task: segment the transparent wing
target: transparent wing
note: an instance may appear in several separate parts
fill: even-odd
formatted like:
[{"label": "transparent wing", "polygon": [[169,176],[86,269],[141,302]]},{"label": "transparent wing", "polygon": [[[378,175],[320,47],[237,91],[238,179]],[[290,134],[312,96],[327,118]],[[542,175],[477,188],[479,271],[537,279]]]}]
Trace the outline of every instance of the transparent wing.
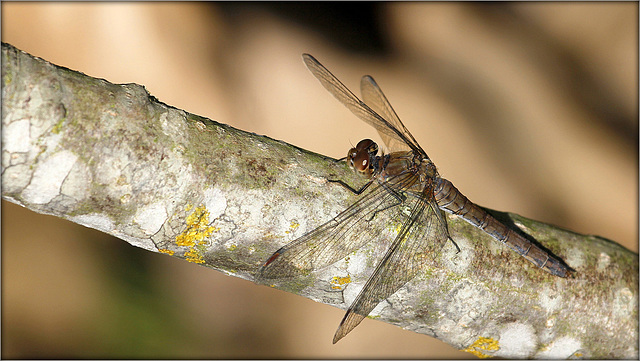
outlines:
[{"label": "transparent wing", "polygon": [[[378,236],[388,225],[375,219],[379,213],[386,212],[403,202],[405,196],[398,193],[385,184],[375,183],[358,201],[329,221],[279,249],[260,269],[258,275],[260,279],[286,278],[306,274],[315,269],[334,263]],[[410,187],[418,181],[418,177],[408,171],[393,179],[395,189],[402,189]]]},{"label": "transparent wing", "polygon": [[380,132],[380,136],[391,152],[415,149],[420,149],[425,156],[427,155],[421,148],[418,143],[409,131],[400,120],[397,114],[384,94],[374,79],[368,75],[364,75],[361,80],[361,92],[364,103],[390,123],[397,131],[403,134],[404,138],[411,142],[414,147],[410,147],[404,141],[400,142],[396,138],[390,137]]},{"label": "transparent wing", "polygon": [[431,187],[427,186],[422,197],[408,196],[406,204],[411,204],[411,211],[409,217],[399,210],[398,216],[404,218],[403,226],[390,248],[377,266],[373,274],[369,279],[346,313],[333,339],[334,344],[351,331],[382,301],[393,294],[426,267],[426,258],[432,258],[439,252],[448,238],[448,234],[440,212],[433,199],[428,197],[424,193],[432,192]]},{"label": "transparent wing", "polygon": [[308,54],[303,54],[303,59],[306,65],[311,72],[329,92],[359,118],[375,128],[380,134],[388,138],[394,139],[399,142],[404,142],[412,149],[419,152],[424,153],[411,138],[407,138],[400,130],[373,110],[358,98],[327,69],[312,56]]}]

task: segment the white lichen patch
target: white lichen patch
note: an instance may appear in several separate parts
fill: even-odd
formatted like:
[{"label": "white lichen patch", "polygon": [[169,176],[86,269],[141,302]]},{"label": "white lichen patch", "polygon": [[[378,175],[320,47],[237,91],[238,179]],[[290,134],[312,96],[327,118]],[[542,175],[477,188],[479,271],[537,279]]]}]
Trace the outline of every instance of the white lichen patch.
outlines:
[{"label": "white lichen patch", "polygon": [[[132,180],[137,179],[142,179],[147,180],[154,179],[154,172],[146,167],[141,167],[134,178],[132,174],[134,168],[130,165],[135,163],[134,156],[132,153],[116,147],[112,150],[110,156],[100,160],[99,165],[92,169],[94,182],[98,184],[108,184],[109,186],[104,188],[105,195],[116,199],[120,199],[125,195],[135,193],[133,189]],[[146,185],[152,184],[147,182]],[[103,150],[106,152],[109,150]]]},{"label": "white lichen patch", "polygon": [[435,328],[440,331],[444,333],[445,334],[458,335],[461,334],[457,332],[455,333],[451,332],[454,330],[459,330],[460,328],[458,324],[453,320],[449,318],[441,317],[443,318],[439,318],[437,324]]},{"label": "white lichen patch", "polygon": [[78,161],[73,166],[64,181],[60,189],[60,194],[79,200],[83,200],[88,196],[90,192],[88,179],[90,179],[90,172],[85,163]]},{"label": "white lichen patch", "polygon": [[358,275],[364,273],[367,269],[367,262],[370,257],[372,257],[365,252],[366,251],[360,250],[353,254],[349,255],[348,260],[346,260],[346,267],[349,274],[354,275]]},{"label": "white lichen patch", "polygon": [[613,303],[613,312],[615,316],[622,317],[628,317],[637,306],[637,302],[636,298],[633,293],[630,289],[625,287],[617,291],[614,298]]},{"label": "white lichen patch", "polygon": [[67,218],[72,222],[80,224],[87,227],[96,229],[102,231],[106,233],[113,233],[115,225],[113,221],[109,217],[102,214],[94,213],[88,214],[75,216]]},{"label": "white lichen patch", "polygon": [[373,308],[367,317],[372,318],[376,318],[376,317],[381,315],[384,309],[389,306],[389,303],[386,299],[378,304]]},{"label": "white lichen patch", "polygon": [[602,271],[606,269],[609,265],[611,261],[611,257],[607,254],[603,252],[602,251],[599,255],[597,264],[596,268],[598,271]]},{"label": "white lichen patch", "polygon": [[508,280],[511,286],[518,289],[523,287],[525,282],[523,278],[522,277],[518,277],[515,275],[511,275]]},{"label": "white lichen patch", "polygon": [[71,152],[66,150],[55,153],[41,162],[34,171],[32,178],[29,184],[22,193],[22,196],[26,202],[34,204],[45,204],[49,202],[59,194],[63,182],[73,166],[77,159],[77,156]]},{"label": "white lichen patch", "polygon": [[535,352],[538,342],[535,332],[532,326],[517,322],[506,324],[501,330],[499,338],[500,350],[495,353],[494,356],[508,358],[528,358]]},{"label": "white lichen patch", "polygon": [[345,304],[350,305],[351,305],[357,296],[363,288],[365,284],[365,281],[360,281],[358,282],[352,282],[347,285],[344,289],[343,292],[343,296]]},{"label": "white lichen patch", "polygon": [[581,349],[581,345],[580,341],[570,337],[560,337],[549,345],[547,346],[545,350],[537,354],[535,358],[548,359],[566,359]]},{"label": "white lichen patch", "polygon": [[[264,214],[261,208],[272,206],[265,202],[264,198],[252,190],[242,191],[246,198],[240,198],[242,201],[226,203],[226,200],[236,199],[235,189],[227,195],[225,192],[225,201],[219,200],[218,206],[212,205],[217,208],[214,215],[211,216],[213,226],[220,227],[223,234],[229,234],[234,231],[233,225],[242,225],[242,231],[234,236],[239,244],[253,243],[250,240],[260,239],[264,237],[272,237],[273,233],[273,227],[265,232],[261,224],[267,219],[272,219],[270,214]],[[222,204],[226,204],[226,207],[222,213],[220,212]],[[224,218],[220,218],[223,214]],[[228,238],[224,235],[223,238]]]},{"label": "white lichen patch", "polygon": [[140,229],[150,236],[158,232],[168,217],[167,210],[162,202],[157,202],[141,207],[138,209],[134,217],[134,222],[139,225]]},{"label": "white lichen patch", "polygon": [[181,137],[185,130],[184,129],[185,127],[183,122],[174,121],[173,117],[169,117],[168,113],[162,113],[158,119],[158,121],[162,128],[162,132],[170,136],[174,136],[177,138]]},{"label": "white lichen patch", "polygon": [[308,213],[308,209],[314,206],[309,204],[295,203],[289,202],[281,208],[280,214],[277,215],[278,228],[282,229],[284,234],[291,235],[288,238],[294,239],[319,225],[316,220],[310,219],[307,217],[300,217],[301,214]]},{"label": "white lichen patch", "polygon": [[219,188],[215,187],[204,190],[204,195],[203,202],[209,212],[209,216],[212,221],[222,215],[225,211],[227,207],[227,200],[225,196]]},{"label": "white lichen patch", "polygon": [[568,265],[575,269],[578,269],[584,266],[585,262],[585,259],[584,254],[580,248],[574,247],[564,253],[566,254],[565,259]]},{"label": "white lichen patch", "polygon": [[539,303],[544,310],[551,314],[561,306],[561,297],[558,296],[556,291],[553,290],[548,287],[544,287],[539,293]]},{"label": "white lichen patch", "polygon": [[24,119],[22,120],[14,121],[4,126],[2,132],[2,140],[3,150],[12,153],[27,153],[30,149],[30,123],[29,119]]},{"label": "white lichen patch", "polygon": [[[484,286],[467,281],[463,281],[458,283],[454,291],[451,295],[453,302],[448,303],[447,308],[447,314],[452,315],[457,315],[457,325],[462,328],[469,327],[485,314],[490,307],[495,303],[492,295]],[[483,300],[483,302],[476,302],[479,300]]]},{"label": "white lichen patch", "polygon": [[455,245],[449,240],[446,241],[442,249],[443,261],[448,268],[459,274],[464,274],[473,261],[474,257],[473,247],[465,239],[457,239],[454,240],[460,249],[459,253]]},{"label": "white lichen patch", "polygon": [[[303,177],[304,177],[310,181],[319,184],[324,184],[328,183],[328,180],[324,177],[319,177],[311,174],[305,173],[303,173]],[[291,163],[288,167],[288,169],[292,169],[297,167],[297,164],[293,163]]]},{"label": "white lichen patch", "polygon": [[[349,306],[352,305],[358,295],[363,289],[366,283],[366,279],[356,283],[352,282],[353,278],[349,277],[347,282],[344,283],[342,291],[343,298],[345,305]],[[383,312],[384,308],[388,307],[390,303],[386,300],[384,300],[377,305],[368,315],[368,317],[374,317],[378,316]]]},{"label": "white lichen patch", "polygon": [[133,246],[148,250],[150,251],[159,252],[156,246],[151,239],[145,238],[132,237],[127,234],[121,232],[116,230],[112,234],[124,240]]}]

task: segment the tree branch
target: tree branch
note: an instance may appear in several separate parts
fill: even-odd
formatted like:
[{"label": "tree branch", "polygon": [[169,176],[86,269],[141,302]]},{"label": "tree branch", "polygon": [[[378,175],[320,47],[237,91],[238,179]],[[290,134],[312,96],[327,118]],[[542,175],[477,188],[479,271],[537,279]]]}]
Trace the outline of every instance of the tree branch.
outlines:
[{"label": "tree branch", "polygon": [[[138,247],[175,256],[253,281],[256,270],[276,249],[336,215],[358,198],[326,179],[341,179],[352,185],[363,182],[341,162],[300,149],[286,143],[236,129],[161,103],[136,84],[117,85],[48,63],[2,43],[3,146],[2,161],[3,198],[40,213],[51,214],[114,235]],[[638,358],[638,256],[617,244],[595,236],[584,236],[512,214],[501,214],[504,220],[513,224],[566,261],[577,273],[574,279],[562,279],[543,272],[485,234],[456,217],[448,217],[449,232],[462,251],[458,253],[449,243],[426,273],[417,277],[373,311],[371,317],[434,337],[480,356],[570,358]],[[298,279],[281,282],[276,286],[312,299],[346,309],[358,293],[388,244],[382,235],[346,260]]]}]

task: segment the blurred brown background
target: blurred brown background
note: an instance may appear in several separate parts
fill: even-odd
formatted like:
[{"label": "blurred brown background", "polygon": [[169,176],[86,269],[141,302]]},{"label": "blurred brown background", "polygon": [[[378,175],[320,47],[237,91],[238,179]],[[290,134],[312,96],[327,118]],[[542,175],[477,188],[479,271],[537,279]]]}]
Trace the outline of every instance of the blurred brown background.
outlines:
[{"label": "blurred brown background", "polygon": [[[343,6],[313,3],[271,4],[241,3],[2,3],[2,40],[48,61],[117,83],[139,83],[164,103],[246,130],[276,138],[337,159],[363,137],[375,137],[375,132],[356,118],[326,92],[301,63],[301,53],[310,52],[356,92],[362,74],[373,74],[410,130],[445,176],[472,200],[491,209],[513,212],[582,233],[595,234],[611,239],[637,252],[638,208],[638,3],[383,3]],[[471,356],[433,339],[369,319],[335,346],[330,342],[343,314],[341,310],[238,279],[167,256],[143,251],[122,241],[72,223],[37,214],[2,201],[2,358],[458,358]]]}]

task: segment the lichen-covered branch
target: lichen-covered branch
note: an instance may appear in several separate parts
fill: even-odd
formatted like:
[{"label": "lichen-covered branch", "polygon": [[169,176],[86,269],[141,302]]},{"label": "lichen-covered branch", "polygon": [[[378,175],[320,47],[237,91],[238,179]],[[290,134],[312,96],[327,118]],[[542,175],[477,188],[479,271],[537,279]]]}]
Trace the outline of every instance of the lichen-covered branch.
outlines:
[{"label": "lichen-covered branch", "polygon": [[[328,179],[342,179],[353,185],[362,181],[341,162],[265,137],[241,131],[163,104],[135,84],[116,85],[37,59],[7,44],[2,45],[2,197],[40,213],[50,214],[112,234],[138,247],[175,256],[253,281],[256,270],[276,249],[331,218],[357,198]],[[428,269],[373,310],[371,317],[437,338],[479,356],[573,358],[638,358],[638,255],[600,237],[580,235],[511,214],[501,216],[566,261],[576,272],[575,278],[563,279],[547,274],[470,225],[454,217],[448,217],[449,232],[462,251],[458,252],[449,242]],[[346,308],[360,290],[388,243],[383,239],[372,239],[370,244],[349,257],[329,267],[297,279],[280,282],[276,286],[321,302]]]}]

